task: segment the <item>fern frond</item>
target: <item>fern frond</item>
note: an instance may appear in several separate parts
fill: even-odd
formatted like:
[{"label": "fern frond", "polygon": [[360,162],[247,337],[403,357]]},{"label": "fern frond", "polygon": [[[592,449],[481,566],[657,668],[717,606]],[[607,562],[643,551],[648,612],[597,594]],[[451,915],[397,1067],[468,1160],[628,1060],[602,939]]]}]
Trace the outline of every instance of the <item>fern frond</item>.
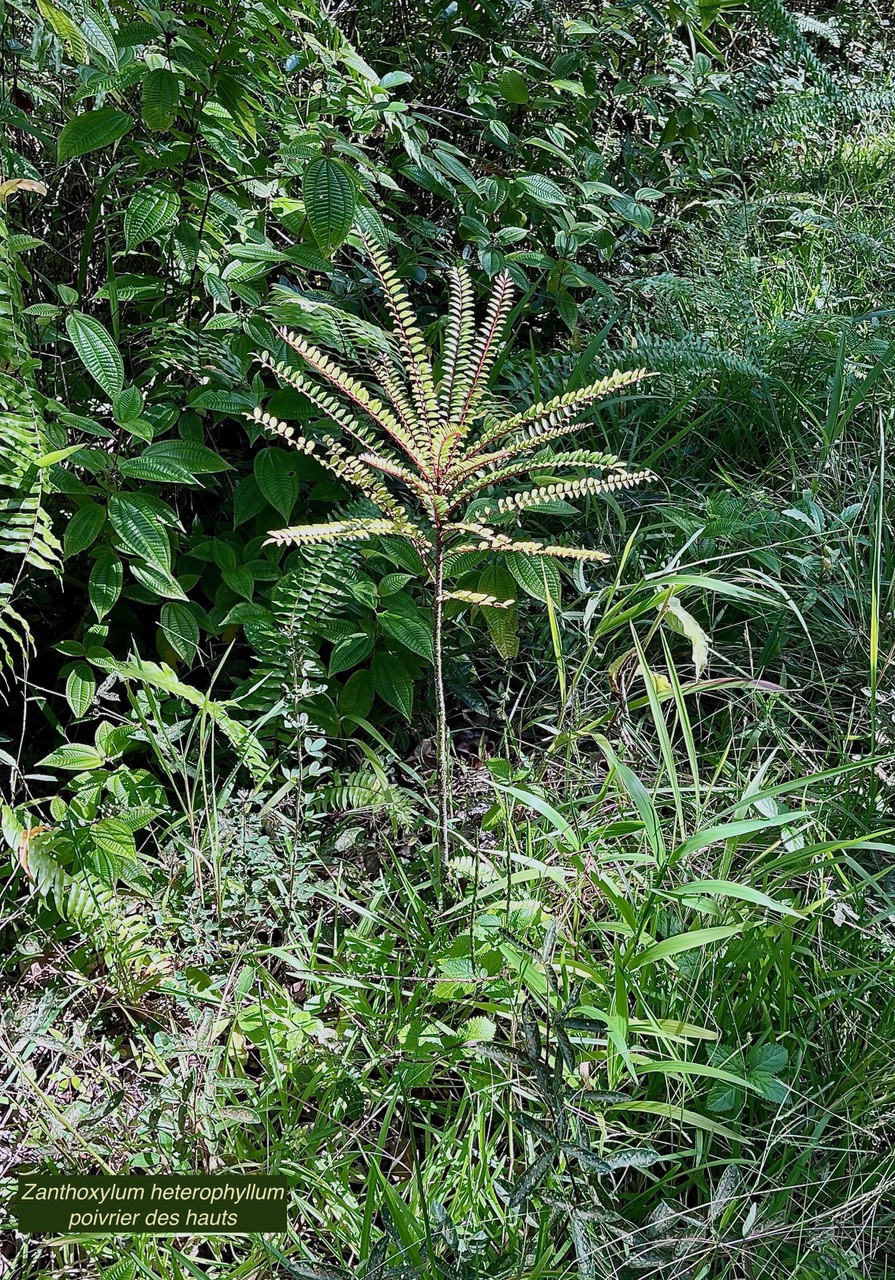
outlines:
[{"label": "fern frond", "polygon": [[370,367],[395,410],[409,437],[413,440],[417,454],[431,463],[431,443],[425,427],[421,424],[405,389],[400,383],[394,371],[385,362],[371,362]]},{"label": "fern frond", "polygon": [[619,473],[606,478],[587,477],[540,487],[501,498],[493,505],[482,509],[478,514],[485,518],[492,514],[503,514],[513,511],[522,511],[546,502],[583,496],[615,492],[631,488],[654,477],[649,470],[636,472]]}]

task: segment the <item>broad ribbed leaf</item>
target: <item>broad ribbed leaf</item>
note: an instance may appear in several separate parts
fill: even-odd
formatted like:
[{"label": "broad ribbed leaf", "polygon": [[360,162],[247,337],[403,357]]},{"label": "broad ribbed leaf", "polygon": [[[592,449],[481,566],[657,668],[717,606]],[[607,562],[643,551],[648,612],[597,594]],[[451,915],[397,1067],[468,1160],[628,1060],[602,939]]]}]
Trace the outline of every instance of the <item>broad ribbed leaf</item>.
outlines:
[{"label": "broad ribbed leaf", "polygon": [[99,321],[76,310],[68,315],[65,322],[66,331],[87,371],[104,391],[111,397],[121,392],[124,380],[124,369],[121,355],[112,337]]},{"label": "broad ribbed leaf", "polygon": [[311,162],[305,173],[302,186],[302,193],[309,224],[322,253],[328,255],[343,242],[351,228],[356,205],[356,195],[354,183],[343,165],[330,157],[320,157]]},{"label": "broad ribbed leaf", "polygon": [[408,722],[411,720],[413,705],[413,682],[407,670],[398,658],[390,653],[376,653],[372,661],[371,669],[374,688],[379,697],[390,706],[395,707]]},{"label": "broad ribbed leaf", "polygon": [[102,547],[99,551],[88,582],[88,592],[91,604],[100,622],[119,599],[123,583],[123,570],[121,560],[111,548]]},{"label": "broad ribbed leaf", "polygon": [[151,187],[146,190],[137,192],[129,199],[124,218],[124,228],[126,248],[130,251],[160,231],[171,226],[176,221],[180,205],[180,198],[172,189],[164,187]]},{"label": "broad ribbed leaf", "polygon": [[[382,631],[411,652],[431,662],[433,661],[433,644],[431,631],[422,615],[415,616],[408,610],[399,611],[395,608],[391,608],[379,616],[379,623]],[[400,601],[396,599],[395,606]]]},{"label": "broad ribbed leaf", "polygon": [[[481,610],[486,622],[490,636],[501,657],[507,659],[515,657],[519,650],[517,606],[513,603],[507,607],[483,606]],[[477,588],[479,593],[500,600],[511,600],[516,594],[513,578],[504,565],[493,565],[486,568],[479,577]]]},{"label": "broad ribbed leaf", "polygon": [[506,102],[518,105],[526,104],[529,100],[529,90],[522,76],[513,69],[507,69],[502,73],[499,83],[500,94]]},{"label": "broad ribbed leaf", "polygon": [[80,719],[84,717],[91,706],[95,692],[96,684],[93,669],[84,661],[75,664],[69,673],[66,682],[66,698],[75,718]]},{"label": "broad ribbed leaf", "polygon": [[110,522],[127,550],[166,574],[170,572],[170,548],[166,532],[158,520],[148,511],[140,496],[115,494],[110,498],[108,512]]},{"label": "broad ribbed leaf", "polygon": [[57,144],[57,157],[60,163],[110,145],[125,135],[131,127],[132,121],[126,113],[110,107],[104,107],[82,113],[67,123],[60,132]]},{"label": "broad ribbed leaf", "polygon": [[546,602],[549,595],[555,605],[561,605],[561,580],[559,572],[555,564],[547,558],[520,552],[506,554],[506,564],[516,582],[533,598]]},{"label": "broad ribbed leaf", "polygon": [[67,744],[58,748],[40,762],[40,766],[77,771],[100,769],[105,761],[101,752],[91,745],[83,744]]},{"label": "broad ribbed leaf", "polygon": [[106,510],[94,502],[88,502],[75,513],[69,522],[64,535],[64,548],[66,557],[74,556],[91,546],[99,535],[106,521]]},{"label": "broad ribbed leaf", "polygon": [[147,126],[152,130],[162,132],[170,129],[175,119],[180,99],[180,83],[177,76],[170,70],[163,68],[157,68],[150,71],[144,80],[142,94],[142,117]]},{"label": "broad ribbed leaf", "polygon": [[254,475],[259,488],[265,498],[285,520],[289,519],[298,496],[299,484],[294,456],[279,449],[267,448],[262,450],[256,455],[254,465]]},{"label": "broad ribbed leaf", "polygon": [[200,636],[198,623],[194,614],[188,606],[180,602],[168,602],[161,609],[161,623],[162,629],[169,643],[176,654],[189,664],[194,660],[198,647]]}]

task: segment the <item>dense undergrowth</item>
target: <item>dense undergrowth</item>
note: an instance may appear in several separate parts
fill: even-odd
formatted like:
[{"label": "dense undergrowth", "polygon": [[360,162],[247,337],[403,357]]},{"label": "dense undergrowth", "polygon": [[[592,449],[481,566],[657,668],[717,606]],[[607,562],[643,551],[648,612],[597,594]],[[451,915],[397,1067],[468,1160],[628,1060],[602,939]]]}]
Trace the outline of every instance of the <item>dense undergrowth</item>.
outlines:
[{"label": "dense undergrowth", "polygon": [[[293,9],[267,1],[173,10],[38,1],[0,7],[0,553],[0,650],[5,684],[0,1009],[1,1275],[20,1280],[83,1277],[452,1277],[885,1278],[895,1265],[895,1087],[893,539],[889,446],[895,351],[895,153],[886,15],[846,4],[706,4],[362,6]],[[285,1237],[38,1237],[15,1232],[14,1176],[26,1172],[281,1172],[290,1179],[290,1229]],[[484,439],[508,418],[527,457],[524,477],[502,458],[450,480],[466,498],[467,545],[443,548],[437,451],[423,428],[449,419],[442,445],[460,458],[481,438],[463,427],[467,393]],[[510,279],[505,341],[486,345],[458,321],[447,280],[463,261],[479,308]],[[319,347],[342,368],[331,403],[321,399]],[[398,471],[386,448],[403,434],[423,480]],[[485,379],[463,383],[457,351],[481,355]],[[609,487],[621,460],[646,482]],[[348,463],[360,420],[367,464]]]}]

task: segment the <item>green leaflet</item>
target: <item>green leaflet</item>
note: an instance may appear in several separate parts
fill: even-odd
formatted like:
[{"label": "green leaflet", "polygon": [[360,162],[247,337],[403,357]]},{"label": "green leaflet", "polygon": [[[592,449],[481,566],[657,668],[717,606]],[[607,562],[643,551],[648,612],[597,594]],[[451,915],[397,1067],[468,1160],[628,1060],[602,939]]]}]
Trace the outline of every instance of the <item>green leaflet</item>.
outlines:
[{"label": "green leaflet", "polygon": [[122,358],[116,344],[104,326],[97,320],[76,310],[67,316],[65,322],[66,331],[87,371],[104,391],[111,397],[121,392],[124,380],[124,371]]},{"label": "green leaflet", "polygon": [[170,129],[175,120],[180,100],[180,82],[175,73],[166,68],[156,68],[151,70],[143,81],[141,111],[143,120],[150,129],[159,132],[164,132]]},{"label": "green leaflet", "polygon": [[374,655],[371,666],[372,679],[376,694],[388,705],[398,710],[405,720],[410,721],[412,716],[414,692],[412,678],[400,659],[391,653],[381,652]]},{"label": "green leaflet", "polygon": [[133,249],[162,230],[168,228],[176,221],[180,207],[180,198],[172,189],[165,187],[151,187],[147,190],[135,192],[125,211],[124,223],[125,243],[128,250]]},{"label": "green leaflet", "polygon": [[120,139],[131,129],[132,121],[126,113],[111,107],[104,107],[82,113],[67,123],[60,132],[57,145],[57,157],[60,163],[108,146]]},{"label": "green leaflet", "polygon": [[311,162],[305,172],[301,190],[306,212],[313,234],[323,254],[328,256],[343,242],[351,228],[356,206],[356,195],[354,183],[343,164],[329,157],[321,156]]},{"label": "green leaflet", "polygon": [[64,549],[66,557],[77,555],[93,544],[100,533],[106,521],[106,510],[94,502],[88,502],[74,514],[69,522],[64,535]]},{"label": "green leaflet", "polygon": [[115,494],[110,498],[108,508],[109,521],[127,551],[144,559],[152,566],[166,574],[170,572],[170,548],[166,531],[157,518],[147,510],[143,496]]},{"label": "green leaflet", "polygon": [[88,583],[88,595],[99,622],[111,610],[121,593],[123,582],[123,570],[121,560],[111,548],[102,547],[97,555]]}]

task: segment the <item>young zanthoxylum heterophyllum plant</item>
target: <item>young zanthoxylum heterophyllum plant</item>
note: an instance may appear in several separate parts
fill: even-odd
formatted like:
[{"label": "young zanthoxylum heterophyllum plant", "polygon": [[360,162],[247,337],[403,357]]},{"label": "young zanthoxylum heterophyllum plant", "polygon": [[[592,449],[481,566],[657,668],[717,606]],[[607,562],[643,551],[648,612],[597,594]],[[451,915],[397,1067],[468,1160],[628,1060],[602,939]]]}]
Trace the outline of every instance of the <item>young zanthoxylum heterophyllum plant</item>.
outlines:
[{"label": "young zanthoxylum heterophyllum plant", "polygon": [[[629,488],[648,477],[648,471],[628,472],[617,457],[585,449],[553,451],[547,447],[583,428],[579,413],[602,397],[635,384],[646,371],[616,372],[600,381],[505,417],[488,392],[488,381],[507,323],[513,290],[508,274],[498,276],[482,323],[475,327],[473,283],[463,266],[449,271],[450,301],[441,360],[432,359],[403,286],[379,246],[365,238],[365,247],[382,287],[401,352],[401,365],[387,357],[369,364],[378,389],[373,392],[297,333],[280,333],[316,378],[263,354],[260,358],[340,427],[348,444],[329,438],[311,439],[258,408],[253,418],[359,490],[377,507],[378,515],[289,528],[271,534],[271,542],[305,544],[400,536],[414,544],[423,558],[433,593],[433,640],[440,856],[446,854],[450,816],[450,753],[443,676],[443,625],[445,601],[458,599],[473,607],[506,608],[514,602],[475,592],[445,589],[446,556],[470,551],[598,561],[608,559],[603,551],[545,543],[512,530],[526,510],[556,500]],[[572,468],[573,476],[544,482],[545,474]],[[527,477],[534,487],[505,489]],[[321,380],[341,394],[334,396]]]}]

